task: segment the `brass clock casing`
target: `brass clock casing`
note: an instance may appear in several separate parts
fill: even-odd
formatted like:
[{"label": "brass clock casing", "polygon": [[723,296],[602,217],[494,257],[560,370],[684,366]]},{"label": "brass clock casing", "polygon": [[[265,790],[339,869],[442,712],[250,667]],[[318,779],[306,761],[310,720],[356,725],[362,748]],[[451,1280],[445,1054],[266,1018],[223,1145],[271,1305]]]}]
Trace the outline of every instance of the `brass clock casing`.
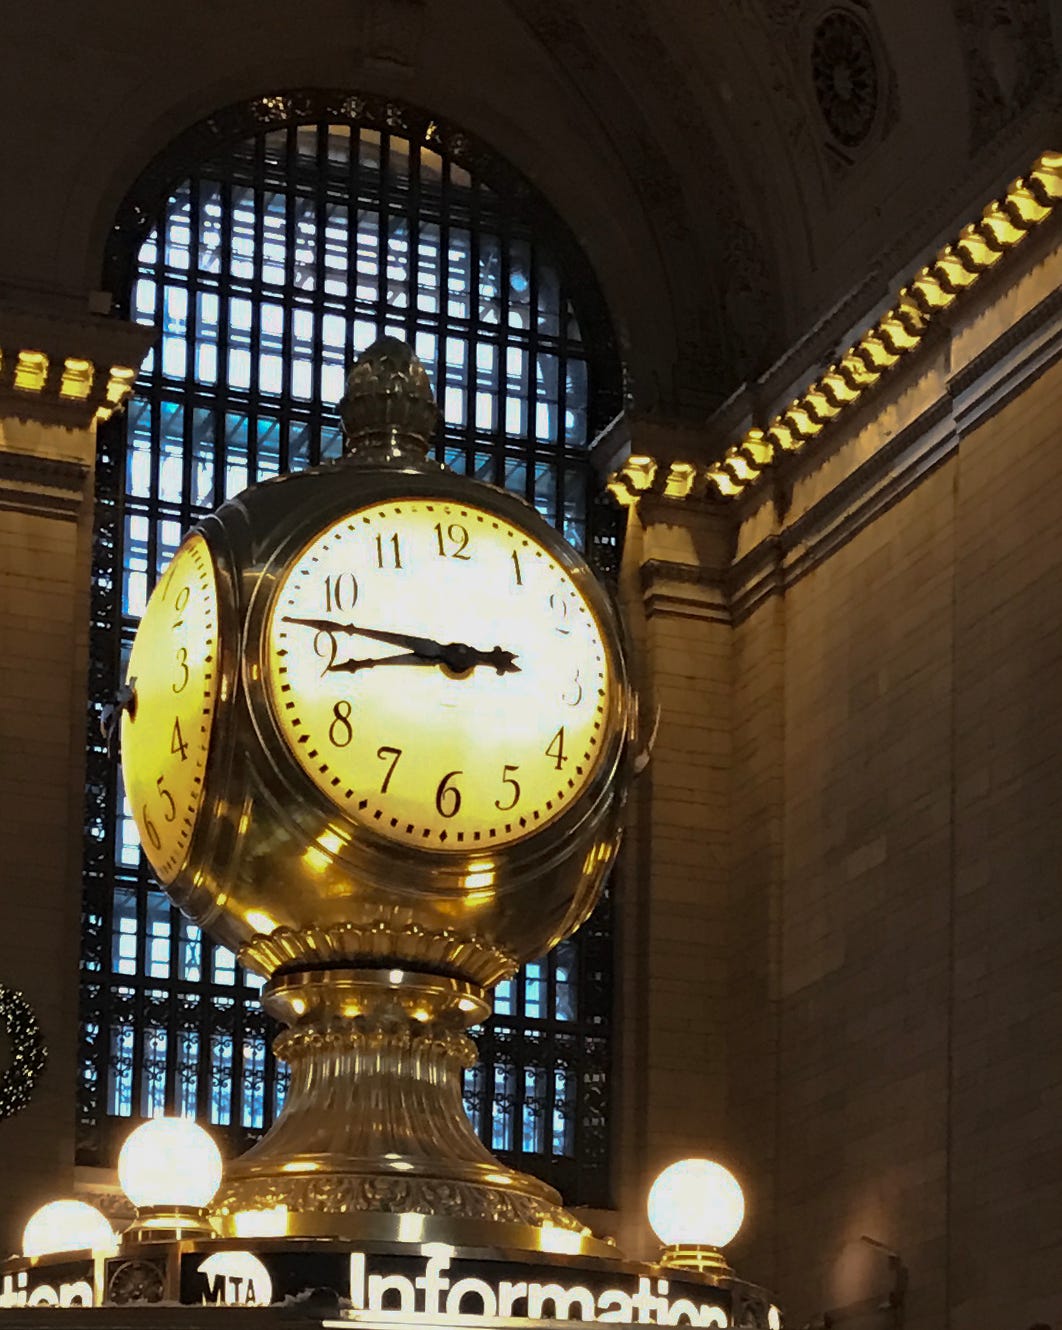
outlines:
[{"label": "brass clock casing", "polygon": [[[623,783],[617,781],[633,714],[618,625],[608,598],[583,563],[531,509],[513,496],[437,469],[396,471],[339,465],[258,485],[222,508],[201,527],[213,546],[228,549],[237,577],[234,591],[243,625],[242,676],[233,706],[218,708],[217,743],[232,755],[226,770],[215,775],[225,788],[221,833],[204,856],[193,855],[170,888],[184,909],[263,975],[304,962],[381,959],[429,967],[489,987],[576,929],[592,908],[616,847]],[[595,769],[575,802],[545,827],[512,844],[445,849],[403,846],[354,821],[307,778],[280,731],[266,682],[267,624],[273,593],[285,568],[316,534],[353,510],[406,497],[458,504],[469,501],[532,533],[566,569],[600,622],[610,665],[607,716]]]},{"label": "brass clock casing", "polygon": [[[461,1106],[460,1076],[476,1057],[464,1030],[490,1013],[489,989],[574,931],[592,910],[618,846],[635,714],[620,626],[609,598],[580,556],[529,506],[505,491],[453,474],[425,457],[433,408],[424,370],[404,345],[386,337],[358,360],[341,407],[351,447],[342,461],[254,485],[203,521],[194,538],[210,553],[218,605],[220,674],[197,818],[182,861],[165,885],[183,911],[267,980],[264,1007],[290,1027],[275,1047],[293,1073],[285,1108],[262,1142],[230,1165],[214,1208],[224,1228],[241,1211],[286,1207],[291,1233],[387,1238],[398,1212],[424,1215],[425,1240],[493,1242],[548,1249],[548,1234],[566,1228],[585,1251],[600,1249],[545,1184],[501,1166],[475,1136]],[[291,727],[282,723],[272,638],[280,591],[291,568],[323,532],[350,515],[404,502],[473,507],[505,528],[527,534],[595,627],[590,637],[601,657],[600,713],[594,712],[593,762],[563,807],[500,844],[407,844],[367,822],[309,773],[294,751]]]}]

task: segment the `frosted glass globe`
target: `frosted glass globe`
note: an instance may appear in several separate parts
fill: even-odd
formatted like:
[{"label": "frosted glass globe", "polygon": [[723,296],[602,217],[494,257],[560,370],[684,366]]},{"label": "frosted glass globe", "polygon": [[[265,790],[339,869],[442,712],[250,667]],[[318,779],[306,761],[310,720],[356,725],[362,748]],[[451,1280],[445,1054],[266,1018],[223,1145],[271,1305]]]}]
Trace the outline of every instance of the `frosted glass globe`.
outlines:
[{"label": "frosted glass globe", "polygon": [[740,1227],[744,1217],[744,1199],[739,1183],[726,1168],[712,1161],[694,1158],[679,1161],[666,1168],[653,1183],[648,1199],[648,1216],[650,1224],[662,1244],[669,1246],[703,1245],[719,1248],[730,1242]]},{"label": "frosted glass globe", "polygon": [[117,1237],[106,1217],[93,1206],[79,1200],[65,1199],[50,1202],[41,1207],[30,1217],[23,1232],[22,1251],[25,1257],[38,1257],[58,1253],[88,1250],[114,1251]]},{"label": "frosted glass globe", "polygon": [[145,1122],[131,1133],[122,1147],[118,1162],[119,1183],[136,1209],[155,1206],[201,1208],[207,1206],[217,1191],[222,1178],[222,1159],[217,1146],[209,1134],[190,1118],[160,1117]]}]

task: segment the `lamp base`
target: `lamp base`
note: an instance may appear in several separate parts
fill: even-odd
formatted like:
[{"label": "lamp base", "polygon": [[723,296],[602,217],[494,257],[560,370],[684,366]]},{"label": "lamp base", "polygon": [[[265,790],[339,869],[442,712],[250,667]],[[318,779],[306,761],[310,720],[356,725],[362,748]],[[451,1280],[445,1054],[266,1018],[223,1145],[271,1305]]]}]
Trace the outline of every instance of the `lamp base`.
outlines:
[{"label": "lamp base", "polygon": [[218,1231],[205,1208],[175,1205],[138,1206],[135,1221],[121,1234],[121,1246],[140,1243],[178,1241],[217,1237]]},{"label": "lamp base", "polygon": [[733,1278],[734,1272],[719,1249],[705,1244],[677,1244],[663,1247],[658,1264],[669,1269],[689,1270],[709,1275],[716,1279]]}]

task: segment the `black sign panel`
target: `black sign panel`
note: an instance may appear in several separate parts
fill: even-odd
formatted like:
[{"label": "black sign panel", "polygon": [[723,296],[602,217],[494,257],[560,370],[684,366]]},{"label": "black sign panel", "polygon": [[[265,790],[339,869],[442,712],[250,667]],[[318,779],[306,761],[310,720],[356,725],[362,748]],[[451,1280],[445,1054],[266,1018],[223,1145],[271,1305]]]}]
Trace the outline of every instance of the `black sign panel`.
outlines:
[{"label": "black sign panel", "polygon": [[263,1305],[312,1294],[325,1309],[347,1307],[358,1313],[401,1313],[413,1322],[422,1317],[484,1317],[489,1319],[568,1320],[665,1325],[728,1326],[732,1324],[730,1290],[656,1269],[650,1274],[622,1262],[539,1257],[532,1263],[459,1250],[439,1244],[404,1246],[401,1251],[343,1248],[335,1244],[260,1239],[245,1247],[207,1248],[184,1254],[181,1264],[180,1297],[183,1304]]}]

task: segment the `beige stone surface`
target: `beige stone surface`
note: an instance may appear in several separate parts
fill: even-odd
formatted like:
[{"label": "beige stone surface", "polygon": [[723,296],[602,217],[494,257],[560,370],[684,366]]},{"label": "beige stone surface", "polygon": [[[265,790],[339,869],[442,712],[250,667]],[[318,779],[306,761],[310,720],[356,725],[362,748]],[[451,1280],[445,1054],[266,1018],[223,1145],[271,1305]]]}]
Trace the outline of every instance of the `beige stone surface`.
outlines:
[{"label": "beige stone surface", "polygon": [[[35,459],[47,459],[74,468],[92,458],[93,433],[8,421],[0,426],[0,909],[0,983],[23,993],[33,1008],[48,1047],[48,1062],[28,1108],[0,1123],[0,1172],[4,1202],[0,1207],[0,1248],[15,1249],[25,1220],[42,1200],[72,1191],[77,1036],[78,971],[85,745],[89,566],[92,516],[90,473],[81,472],[80,493],[70,490],[71,512],[34,511]],[[7,1066],[6,1045],[0,1063]]]}]

